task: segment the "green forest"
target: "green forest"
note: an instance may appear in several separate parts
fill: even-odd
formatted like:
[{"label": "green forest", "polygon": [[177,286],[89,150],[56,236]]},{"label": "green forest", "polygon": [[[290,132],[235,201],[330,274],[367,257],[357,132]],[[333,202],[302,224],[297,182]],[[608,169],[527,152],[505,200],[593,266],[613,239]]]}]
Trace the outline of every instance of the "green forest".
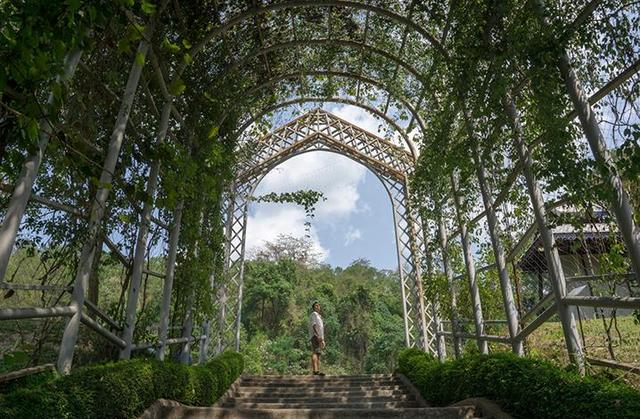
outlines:
[{"label": "green forest", "polygon": [[[366,259],[358,259],[346,268],[334,267],[321,263],[312,250],[310,240],[281,235],[274,243],[266,242],[246,263],[242,313],[241,348],[246,360],[246,371],[252,373],[304,374],[309,371],[310,357],[308,322],[311,304],[315,301],[321,302],[327,346],[323,359],[323,370],[331,374],[392,372],[396,366],[396,355],[405,346],[399,281],[397,272],[377,269]],[[4,340],[0,349],[4,357],[0,370],[5,371],[55,360],[57,343],[64,323],[58,319],[20,320],[0,323],[3,333],[13,338]],[[125,300],[120,290],[122,278],[121,267],[107,255],[95,281],[100,284],[93,297],[117,319]],[[136,339],[142,341],[151,339],[156,330],[162,289],[161,280],[147,276],[144,282],[136,328]],[[15,283],[27,283],[34,278],[45,276],[50,263],[42,252],[24,250],[12,260],[20,274],[13,278]],[[114,355],[114,347],[104,345],[101,336],[86,333],[78,350],[78,362],[82,364],[106,360]],[[4,293],[2,306],[38,304],[41,298],[57,298],[50,293],[36,293],[17,290]],[[149,270],[159,270],[164,262],[160,257],[149,259]],[[56,278],[62,283],[65,277]]]},{"label": "green forest", "polygon": [[405,346],[399,280],[396,272],[376,269],[365,259],[357,259],[345,268],[323,265],[306,256],[309,252],[281,252],[282,248],[301,249],[296,244],[305,244],[305,240],[282,236],[273,244],[268,244],[265,251],[258,252],[257,257],[246,264],[245,271],[245,287],[242,313],[242,351],[246,356],[246,372],[260,374],[278,373],[285,374],[308,374],[311,354],[308,332],[308,320],[312,303],[317,301],[321,304],[327,345],[322,361],[322,369],[331,374],[386,373],[395,370],[397,353]]}]

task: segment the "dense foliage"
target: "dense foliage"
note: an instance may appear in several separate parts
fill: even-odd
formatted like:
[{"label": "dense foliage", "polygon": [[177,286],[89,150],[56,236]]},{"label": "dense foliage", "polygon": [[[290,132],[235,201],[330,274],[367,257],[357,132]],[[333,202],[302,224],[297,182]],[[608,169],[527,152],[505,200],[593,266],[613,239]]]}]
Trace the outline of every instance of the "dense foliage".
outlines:
[{"label": "dense foliage", "polygon": [[243,371],[243,357],[236,353],[226,352],[201,366],[191,366],[170,362],[164,362],[142,358],[80,368],[67,376],[55,378],[45,383],[17,388],[6,394],[0,395],[0,416],[7,418],[110,418],[136,418],[154,401],[160,398],[175,400],[189,405],[206,406],[212,405],[230,386]]},{"label": "dense foliage", "polygon": [[[344,269],[320,265],[309,258],[303,248],[310,243],[282,236],[277,242],[268,244],[266,249],[259,252],[255,260],[249,261],[245,269],[245,288],[242,312],[243,332],[242,351],[245,355],[247,372],[256,373],[307,374],[310,368],[311,349],[309,340],[308,323],[312,303],[317,300],[322,308],[327,347],[322,360],[322,369],[333,374],[350,373],[380,373],[394,371],[396,353],[404,346],[402,310],[398,277],[396,273],[376,269],[365,260],[357,260]],[[295,253],[285,252],[286,248],[293,249]]]},{"label": "dense foliage", "polygon": [[477,354],[441,363],[428,354],[416,349],[407,349],[400,354],[398,360],[398,371],[408,377],[428,403],[438,406],[445,406],[470,397],[484,397],[495,401],[507,412],[517,417],[558,418],[636,418],[640,409],[640,392],[624,385],[590,377],[582,377],[575,371],[561,369],[547,361],[531,358],[521,358],[509,353],[497,353],[489,356]]},{"label": "dense foliage", "polygon": [[[634,209],[626,216],[640,222],[640,140],[637,75],[630,76],[593,105],[612,159],[596,160],[575,117],[558,59],[566,51],[586,95],[591,95],[617,75],[637,71],[640,3],[632,0],[575,1],[459,0],[324,2],[178,0],[6,0],[0,2],[0,188],[0,212],[4,221],[13,189],[27,163],[44,154],[33,191],[36,196],[21,217],[14,256],[2,282],[41,286],[43,290],[8,289],[0,305],[15,307],[26,301],[40,307],[69,305],[74,276],[88,265],[87,297],[122,326],[128,301],[140,307],[135,333],[136,342],[156,340],[159,285],[165,271],[176,269],[174,291],[171,295],[171,338],[215,323],[219,292],[227,286],[222,211],[225,191],[232,186],[239,160],[256,149],[256,139],[270,129],[274,111],[308,102],[318,104],[333,101],[364,106],[401,125],[382,123],[389,139],[404,147],[403,134],[410,135],[420,152],[410,187],[423,220],[428,250],[424,281],[429,301],[439,301],[442,313],[449,313],[451,295],[460,293],[458,315],[470,319],[472,305],[463,287],[464,273],[450,285],[440,269],[446,253],[456,274],[464,272],[459,243],[451,239],[449,248],[439,249],[436,224],[442,218],[445,232],[457,230],[451,202],[451,178],[458,177],[463,223],[481,210],[475,170],[482,163],[490,174],[488,196],[504,195],[499,209],[499,236],[508,252],[533,222],[529,198],[519,168],[513,123],[503,109],[511,99],[520,114],[523,138],[533,157],[533,171],[546,198],[572,204],[587,219],[596,207],[609,212],[615,197],[607,178],[618,174]],[[390,369],[402,333],[393,275],[376,272],[360,263],[340,271],[270,256],[247,264],[243,338],[254,370],[296,371],[303,369],[306,355],[305,319],[311,300],[318,299],[325,307],[329,337],[326,361],[344,371],[380,371]],[[486,319],[502,319],[495,269],[486,269],[478,278]],[[59,337],[63,321],[47,319],[38,324],[27,364],[40,363],[44,346]],[[607,214],[614,246],[601,258],[609,273],[626,274],[631,268],[623,244],[617,242],[615,216]],[[490,266],[494,260],[483,219],[469,227],[478,265]],[[133,258],[138,240],[146,263],[141,298],[131,301]],[[268,194],[258,200],[301,203],[309,215],[319,196],[308,191],[302,195]],[[84,360],[111,359],[118,352],[101,340],[93,346],[84,335],[78,346],[90,353]],[[165,247],[172,225],[179,225],[177,263],[166,267]],[[525,283],[519,308],[534,304],[537,283]],[[145,205],[154,219],[147,238],[139,240]],[[64,69],[75,53],[82,53],[74,75]],[[79,260],[84,243],[98,250],[91,258]],[[509,259],[513,282],[520,279],[515,255]],[[158,174],[158,187],[152,189],[150,172]],[[13,336],[24,332],[19,323],[9,331]],[[105,217],[87,221],[101,211]]]}]

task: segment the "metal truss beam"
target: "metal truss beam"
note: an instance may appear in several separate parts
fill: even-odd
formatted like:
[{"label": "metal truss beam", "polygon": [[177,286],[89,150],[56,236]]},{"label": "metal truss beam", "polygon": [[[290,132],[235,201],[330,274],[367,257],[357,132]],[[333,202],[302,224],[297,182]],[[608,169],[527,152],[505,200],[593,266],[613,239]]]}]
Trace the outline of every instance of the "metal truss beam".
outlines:
[{"label": "metal truss beam", "polygon": [[291,105],[307,103],[340,103],[358,107],[382,119],[396,130],[403,138],[409,147],[414,159],[417,159],[417,148],[413,142],[408,136],[406,130],[401,127],[392,119],[377,109],[348,98],[334,97],[309,97],[304,96],[280,102],[264,108],[245,121],[235,132],[233,137],[239,137],[246,129],[263,116],[269,113]]}]

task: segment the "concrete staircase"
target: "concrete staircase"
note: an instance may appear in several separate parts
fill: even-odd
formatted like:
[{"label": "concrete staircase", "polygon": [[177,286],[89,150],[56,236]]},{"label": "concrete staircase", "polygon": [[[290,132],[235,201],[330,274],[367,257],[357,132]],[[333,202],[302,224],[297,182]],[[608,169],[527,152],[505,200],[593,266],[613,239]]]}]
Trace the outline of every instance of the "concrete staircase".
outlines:
[{"label": "concrete staircase", "polygon": [[440,418],[445,419],[476,418],[475,407],[471,405],[440,408],[427,407],[425,402],[408,381],[402,377],[390,375],[362,375],[358,376],[245,376],[239,379],[229,391],[215,406],[207,408],[194,407],[167,403],[163,406],[157,406],[157,413],[146,417],[211,419],[216,418],[234,419],[239,418],[315,418]]}]

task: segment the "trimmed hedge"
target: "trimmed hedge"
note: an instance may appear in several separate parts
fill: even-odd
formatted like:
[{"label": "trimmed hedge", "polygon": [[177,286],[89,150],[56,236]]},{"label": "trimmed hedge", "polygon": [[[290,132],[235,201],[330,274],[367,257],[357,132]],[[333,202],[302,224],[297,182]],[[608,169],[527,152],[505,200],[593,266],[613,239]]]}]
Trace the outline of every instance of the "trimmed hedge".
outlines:
[{"label": "trimmed hedge", "polygon": [[190,405],[203,406],[211,405],[217,401],[243,371],[244,363],[241,354],[226,352],[202,366],[190,366],[182,364],[146,359],[136,359],[80,368],[68,376],[58,377],[37,387],[16,389],[5,395],[0,395],[0,418],[136,418],[157,399],[162,398],[174,400]]},{"label": "trimmed hedge", "polygon": [[491,355],[476,354],[442,363],[418,349],[412,348],[399,353],[398,371],[406,376],[416,387],[427,401],[436,406],[445,406],[472,397],[484,397],[495,401],[507,412],[516,417],[555,418],[640,418],[640,392],[628,386],[592,377],[580,377],[577,372],[562,369],[546,361],[530,358],[520,358],[510,353],[499,353]]}]

